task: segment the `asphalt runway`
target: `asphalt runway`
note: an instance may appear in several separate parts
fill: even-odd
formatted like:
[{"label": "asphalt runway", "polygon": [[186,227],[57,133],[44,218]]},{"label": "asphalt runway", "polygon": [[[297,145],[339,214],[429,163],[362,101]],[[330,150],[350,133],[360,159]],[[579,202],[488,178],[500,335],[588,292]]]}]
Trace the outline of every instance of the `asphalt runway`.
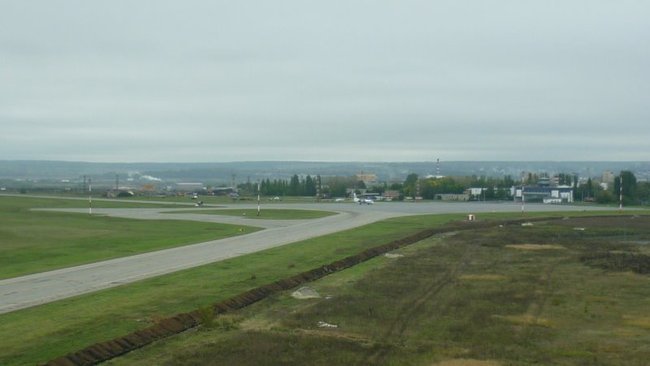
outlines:
[{"label": "asphalt runway", "polygon": [[[176,211],[198,210],[195,208],[161,208],[93,209],[93,214],[145,220],[173,219],[258,226],[265,229],[250,234],[99,262],[8,279],[0,280],[0,314],[9,312],[149,278],[295,242],[361,226],[393,217],[426,214],[458,213],[475,214],[480,220],[480,213],[493,212],[521,212],[522,204],[473,202],[468,203],[420,202],[416,203],[390,202],[371,205],[360,205],[352,203],[285,204],[277,203],[262,205],[262,211],[267,208],[304,209],[334,211],[338,214],[322,218],[307,220],[266,220],[232,216],[183,213],[172,213]],[[525,212],[615,210],[607,207],[526,204]],[[237,204],[233,205],[220,205],[219,208],[257,208],[255,204]],[[88,213],[88,209],[56,209],[56,211]]]}]

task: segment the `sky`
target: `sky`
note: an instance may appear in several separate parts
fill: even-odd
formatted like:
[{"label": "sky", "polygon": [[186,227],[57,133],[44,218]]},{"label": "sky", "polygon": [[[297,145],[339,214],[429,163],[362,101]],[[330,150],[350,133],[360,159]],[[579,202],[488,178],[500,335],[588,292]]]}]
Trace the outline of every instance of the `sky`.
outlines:
[{"label": "sky", "polygon": [[430,161],[439,160],[647,161],[650,151],[650,1],[568,0],[339,1],[101,0],[0,0],[0,160],[56,160],[106,162],[214,162],[271,160],[328,161]]}]

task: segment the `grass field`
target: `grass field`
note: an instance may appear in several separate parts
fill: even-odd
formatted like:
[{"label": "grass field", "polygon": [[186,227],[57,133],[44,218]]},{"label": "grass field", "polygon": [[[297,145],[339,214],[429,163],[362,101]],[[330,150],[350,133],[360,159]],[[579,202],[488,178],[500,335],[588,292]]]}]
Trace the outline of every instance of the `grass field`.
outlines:
[{"label": "grass field", "polygon": [[[310,284],[323,298],[297,301],[289,292],[274,296],[243,310],[216,318],[213,326],[182,334],[111,361],[111,365],[155,364],[164,365],[277,365],[529,365],[538,364],[569,365],[646,365],[650,357],[650,277],[638,263],[649,263],[650,217],[559,220],[527,227],[506,226],[435,237],[398,251],[400,258],[380,257]],[[621,264],[616,257],[606,253],[626,253],[639,260]],[[590,263],[592,253],[601,253],[612,262]],[[319,327],[322,321],[338,327]]]},{"label": "grass field", "polygon": [[[184,221],[145,221],[114,218],[95,215],[31,211],[32,208],[63,208],[88,207],[84,201],[0,196],[0,279],[6,278],[134,254],[248,233],[258,230],[252,227]],[[96,207],[143,207],[142,203],[132,203],[101,201],[96,201],[92,204]]]},{"label": "grass field", "polygon": [[207,208],[201,210],[181,211],[172,213],[195,213],[221,215],[244,217],[250,219],[286,220],[313,219],[321,218],[336,214],[333,212],[314,210],[279,209],[269,208],[261,209],[259,217],[257,214],[257,209],[215,209]]},{"label": "grass field", "polygon": [[158,319],[182,312],[190,311],[227,298],[252,288],[355,254],[364,249],[379,245],[429,227],[441,225],[451,220],[459,220],[463,215],[435,215],[392,219],[379,223],[256,253],[115,288],[18,311],[0,315],[0,365],[30,365],[41,363],[96,342],[113,338],[147,326]]},{"label": "grass field", "polygon": [[[462,219],[463,215],[434,215],[393,219],[359,228],[269,250],[112,289],[6,314],[0,315],[0,364],[15,365],[28,365],[40,363],[99,341],[110,339],[147,326],[159,319],[181,312],[186,312],[211,304],[247,290],[339,259],[424,229],[438,226],[450,221]],[[383,258],[377,258],[374,262],[360,265],[345,272],[363,276],[366,271],[375,271],[374,263],[393,263]],[[343,290],[355,282],[355,278],[341,277],[331,277],[340,279],[337,285]],[[519,215],[505,214],[485,215],[484,218],[503,218]],[[338,349],[338,343],[334,342],[331,349]],[[270,301],[284,302],[280,297]],[[644,321],[632,318],[629,322]],[[198,345],[203,341],[194,340]],[[324,340],[316,339],[316,344]],[[237,317],[233,322],[240,323]],[[276,334],[266,335],[274,338]]]}]

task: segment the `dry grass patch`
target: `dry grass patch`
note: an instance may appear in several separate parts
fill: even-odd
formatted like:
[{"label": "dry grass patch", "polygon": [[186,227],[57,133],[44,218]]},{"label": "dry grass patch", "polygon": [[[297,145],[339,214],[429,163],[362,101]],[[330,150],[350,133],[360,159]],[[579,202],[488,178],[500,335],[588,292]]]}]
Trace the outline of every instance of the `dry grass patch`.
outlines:
[{"label": "dry grass patch", "polygon": [[644,332],[644,330],[636,328],[637,327],[628,327],[620,328],[620,327],[612,330],[611,333],[620,338],[634,338],[642,336]]},{"label": "dry grass patch", "polygon": [[473,275],[469,274],[471,275],[463,275],[459,276],[459,279],[465,281],[497,281],[506,280],[507,278],[506,276],[495,274],[477,274]]},{"label": "dry grass patch", "polygon": [[253,318],[248,318],[240,323],[240,329],[247,331],[269,331],[279,326],[279,322],[271,320],[266,318],[255,317]]},{"label": "dry grass patch", "polygon": [[462,359],[454,359],[452,360],[447,360],[437,363],[433,364],[433,366],[498,366],[502,364],[496,361],[486,360]]},{"label": "dry grass patch", "polygon": [[348,341],[356,343],[364,347],[370,347],[376,343],[373,339],[369,338],[357,333],[341,332],[340,329],[321,329],[317,330],[303,329],[294,329],[294,333],[303,336],[307,337],[324,338],[329,338]]},{"label": "dry grass patch", "polygon": [[643,317],[636,317],[624,315],[623,317],[624,321],[625,324],[628,325],[642,328],[646,329],[650,329],[650,317],[647,316]]},{"label": "dry grass patch", "polygon": [[605,275],[609,277],[615,277],[622,278],[622,280],[626,281],[630,280],[641,281],[649,282],[647,283],[650,284],[650,277],[636,273],[632,271],[624,271],[620,272],[606,272]]},{"label": "dry grass patch", "polygon": [[514,244],[512,245],[506,245],[505,247],[513,249],[523,250],[530,251],[553,250],[564,250],[567,248],[561,245],[549,244]]},{"label": "dry grass patch", "polygon": [[508,316],[498,315],[493,315],[493,317],[499,319],[504,320],[511,323],[515,325],[524,326],[539,326],[547,328],[552,328],[552,322],[547,319],[538,317],[528,314],[523,314],[521,315],[512,315]]}]

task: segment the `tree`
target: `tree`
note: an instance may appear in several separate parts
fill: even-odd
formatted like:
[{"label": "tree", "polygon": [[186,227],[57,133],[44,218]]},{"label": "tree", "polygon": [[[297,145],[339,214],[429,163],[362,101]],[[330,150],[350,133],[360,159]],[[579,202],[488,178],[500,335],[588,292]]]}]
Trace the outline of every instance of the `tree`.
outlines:
[{"label": "tree", "polygon": [[509,190],[505,189],[507,188],[499,187],[496,191],[495,195],[495,199],[498,200],[505,200],[508,198],[509,194]]},{"label": "tree", "polygon": [[458,194],[462,193],[465,189],[464,185],[460,184],[450,177],[445,177],[437,179],[435,178],[423,180],[421,183],[421,191],[423,198],[428,199],[434,199],[437,194]]},{"label": "tree", "polygon": [[595,197],[597,203],[605,204],[615,202],[615,200],[614,196],[610,191],[606,190],[601,190],[603,191],[598,192]]},{"label": "tree", "polygon": [[289,183],[289,185],[287,193],[289,196],[297,196],[301,195],[301,191],[300,182],[299,178],[297,174],[294,174],[291,179]]},{"label": "tree", "polygon": [[380,185],[375,185],[370,188],[373,193],[383,194],[386,191],[387,185],[388,184],[384,183]]},{"label": "tree", "polygon": [[643,205],[646,205],[650,203],[650,183],[646,182],[645,182],[637,184],[636,193],[637,202]]},{"label": "tree", "polygon": [[580,197],[585,201],[591,201],[595,196],[595,191],[593,182],[591,178],[588,178],[587,182],[577,187],[575,192],[573,196],[577,198]]},{"label": "tree", "polygon": [[484,194],[485,201],[486,200],[494,200],[496,196],[496,194],[493,186],[491,185],[489,186],[488,186]]},{"label": "tree", "polygon": [[594,196],[594,189],[593,182],[591,178],[588,178],[585,189],[586,189],[585,194],[586,192],[586,197],[591,198],[595,197]]},{"label": "tree", "polygon": [[347,192],[347,188],[353,188],[355,183],[356,179],[352,177],[331,177],[327,179],[326,184],[328,188],[329,194],[333,197],[342,197],[346,196]]},{"label": "tree", "polygon": [[403,188],[405,196],[408,196],[415,197],[416,193],[416,187],[418,179],[418,175],[414,173],[410,173],[407,177],[403,185]]},{"label": "tree", "polygon": [[394,183],[390,185],[389,189],[391,190],[402,191],[404,187],[402,183]]},{"label": "tree", "polygon": [[305,186],[304,191],[304,195],[309,196],[315,196],[317,192],[316,184],[315,180],[310,177],[312,176],[307,175],[304,185]]},{"label": "tree", "polygon": [[564,173],[559,173],[558,176],[558,184],[561,185],[568,185],[568,175]]},{"label": "tree", "polygon": [[501,187],[505,188],[509,188],[515,185],[515,182],[511,175],[506,175],[503,179],[503,183]]},{"label": "tree", "polygon": [[271,184],[269,179],[268,178],[266,179],[261,181],[260,188],[260,193],[263,195],[270,195],[271,193]]},{"label": "tree", "polygon": [[537,174],[531,173],[529,171],[527,178],[524,178],[522,183],[525,184],[533,185],[538,183],[539,179],[539,177]]}]

